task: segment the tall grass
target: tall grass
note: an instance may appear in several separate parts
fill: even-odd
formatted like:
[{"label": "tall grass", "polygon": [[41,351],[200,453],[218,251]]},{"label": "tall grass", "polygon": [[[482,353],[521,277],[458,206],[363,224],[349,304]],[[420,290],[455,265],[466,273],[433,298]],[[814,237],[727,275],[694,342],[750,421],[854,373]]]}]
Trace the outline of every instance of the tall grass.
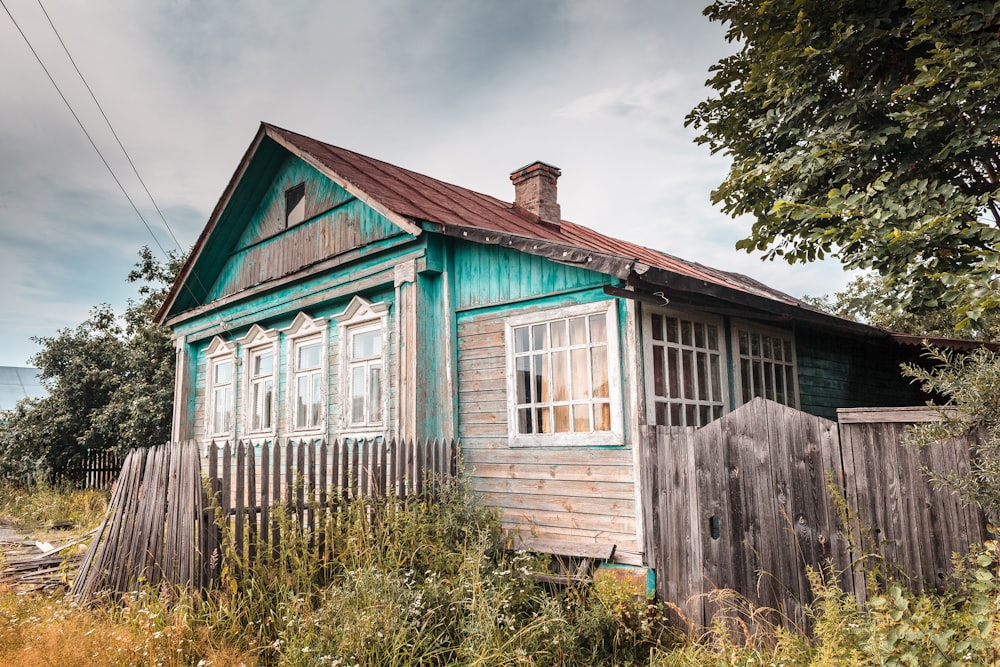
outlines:
[{"label": "tall grass", "polygon": [[542,565],[528,554],[505,551],[496,515],[459,484],[437,502],[370,502],[344,507],[314,533],[296,531],[293,518],[277,512],[284,538],[276,550],[262,549],[255,558],[228,550],[218,585],[199,598],[171,589],[146,589],[90,609],[58,596],[0,594],[0,667],[25,665],[209,667],[431,665],[635,665],[709,667],[845,667],[859,665],[1000,665],[1000,559],[995,542],[982,545],[959,563],[952,585],[942,594],[913,595],[894,582],[872,592],[864,608],[836,585],[835,578],[812,573],[811,635],[773,623],[773,610],[754,609],[732,592],[719,592],[714,603],[722,612],[711,629],[668,630],[658,609],[609,580],[586,587],[550,590],[527,575]]},{"label": "tall grass", "polygon": [[76,489],[69,486],[43,483],[27,486],[0,482],[0,521],[22,530],[59,527],[85,530],[97,526],[103,518],[108,506],[109,495],[106,491]]}]

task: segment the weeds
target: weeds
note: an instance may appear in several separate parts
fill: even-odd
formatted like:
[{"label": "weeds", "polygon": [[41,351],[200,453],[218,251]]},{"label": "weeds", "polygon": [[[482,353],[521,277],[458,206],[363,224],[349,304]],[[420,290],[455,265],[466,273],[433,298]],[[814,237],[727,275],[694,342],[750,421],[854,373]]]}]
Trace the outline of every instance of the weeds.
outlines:
[{"label": "weeds", "polygon": [[185,667],[233,666],[256,667],[460,665],[492,666],[631,665],[710,667],[845,667],[857,665],[1000,665],[1000,559],[995,542],[980,546],[958,563],[952,587],[946,594],[914,595],[890,581],[864,608],[838,586],[834,575],[812,572],[811,636],[774,622],[774,610],[756,609],[730,591],[712,594],[717,621],[705,632],[668,630],[661,609],[612,580],[552,591],[535,583],[527,574],[538,566],[528,554],[504,550],[497,516],[459,485],[437,503],[385,501],[343,507],[313,533],[293,529],[294,518],[275,511],[283,539],[276,549],[259,543],[253,556],[228,550],[218,585],[199,598],[171,589],[147,589],[94,608],[79,608],[66,599],[0,592],[0,667],[26,665]]}]

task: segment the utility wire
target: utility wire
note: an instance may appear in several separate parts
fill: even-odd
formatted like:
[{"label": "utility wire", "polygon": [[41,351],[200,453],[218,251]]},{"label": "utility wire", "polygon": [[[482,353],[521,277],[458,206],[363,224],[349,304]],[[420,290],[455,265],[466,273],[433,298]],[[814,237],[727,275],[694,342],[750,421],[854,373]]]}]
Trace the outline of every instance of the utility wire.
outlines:
[{"label": "utility wire", "polygon": [[83,74],[80,70],[48,13],[41,0],[36,0],[74,69],[83,83],[102,116],[141,185],[152,203],[164,226],[173,240],[179,252],[185,252],[182,247],[150,191],[146,185],[128,152],[113,127],[111,122]]},{"label": "utility wire", "polygon": [[140,211],[128,193],[110,165],[60,88],[26,35],[11,13],[4,0],[0,0],[0,4],[8,15],[36,59],[83,132],[123,194],[138,216],[164,257],[169,258],[169,254],[164,248],[154,233],[150,225]]}]

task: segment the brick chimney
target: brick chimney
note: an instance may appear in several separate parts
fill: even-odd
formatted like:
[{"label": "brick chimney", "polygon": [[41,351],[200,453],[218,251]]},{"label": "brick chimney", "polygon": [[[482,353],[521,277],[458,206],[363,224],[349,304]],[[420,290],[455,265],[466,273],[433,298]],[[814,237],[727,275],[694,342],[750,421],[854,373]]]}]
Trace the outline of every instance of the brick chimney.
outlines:
[{"label": "brick chimney", "polygon": [[560,207],[557,201],[557,189],[556,182],[561,173],[559,168],[537,161],[513,172],[510,176],[515,188],[515,200],[514,205],[538,216],[542,222],[558,226],[561,219]]}]

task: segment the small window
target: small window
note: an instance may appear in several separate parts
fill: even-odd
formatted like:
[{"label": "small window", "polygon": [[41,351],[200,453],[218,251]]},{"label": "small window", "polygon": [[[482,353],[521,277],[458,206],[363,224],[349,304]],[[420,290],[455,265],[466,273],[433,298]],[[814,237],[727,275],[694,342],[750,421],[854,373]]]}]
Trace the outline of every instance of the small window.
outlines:
[{"label": "small window", "polygon": [[645,321],[652,368],[647,370],[647,384],[650,401],[650,419],[654,424],[674,426],[703,426],[721,417],[726,407],[723,378],[724,358],[722,352],[724,345],[724,331],[721,322],[708,319],[698,319],[666,312],[650,312]]},{"label": "small window", "polygon": [[209,439],[233,437],[235,430],[235,401],[236,345],[216,336],[204,352],[205,364],[205,391],[204,396],[205,436]]},{"label": "small window", "polygon": [[347,369],[349,381],[348,394],[349,405],[348,416],[348,427],[352,429],[363,428],[380,428],[383,424],[382,408],[383,384],[383,330],[380,321],[373,325],[347,328],[348,348]]},{"label": "small window", "polygon": [[794,340],[791,333],[754,327],[742,324],[734,324],[734,356],[737,360],[736,373],[738,403],[743,404],[758,396],[792,407],[798,407],[796,380]]},{"label": "small window", "polygon": [[305,185],[304,182],[287,189],[285,193],[285,210],[286,228],[301,223],[305,218]]},{"label": "small window", "polygon": [[234,365],[232,357],[211,360],[210,387],[210,404],[209,411],[210,419],[208,433],[212,436],[229,435],[233,427],[233,375]]},{"label": "small window", "polygon": [[273,419],[275,398],[274,375],[274,354],[273,349],[250,352],[250,361],[249,377],[250,389],[250,408],[249,431],[253,433],[265,433],[273,431]]},{"label": "small window", "polygon": [[293,353],[292,391],[293,395],[293,430],[299,431],[317,430],[322,425],[323,377],[322,369],[323,361],[321,337],[295,341]]},{"label": "small window", "polygon": [[621,415],[616,311],[613,302],[601,302],[511,318],[506,323],[507,345],[509,430],[513,444],[621,444]]},{"label": "small window", "polygon": [[388,302],[371,302],[356,294],[344,310],[334,316],[340,327],[341,397],[341,424],[343,431],[355,437],[376,437],[384,434],[388,422],[387,377],[388,315],[390,306]]}]

